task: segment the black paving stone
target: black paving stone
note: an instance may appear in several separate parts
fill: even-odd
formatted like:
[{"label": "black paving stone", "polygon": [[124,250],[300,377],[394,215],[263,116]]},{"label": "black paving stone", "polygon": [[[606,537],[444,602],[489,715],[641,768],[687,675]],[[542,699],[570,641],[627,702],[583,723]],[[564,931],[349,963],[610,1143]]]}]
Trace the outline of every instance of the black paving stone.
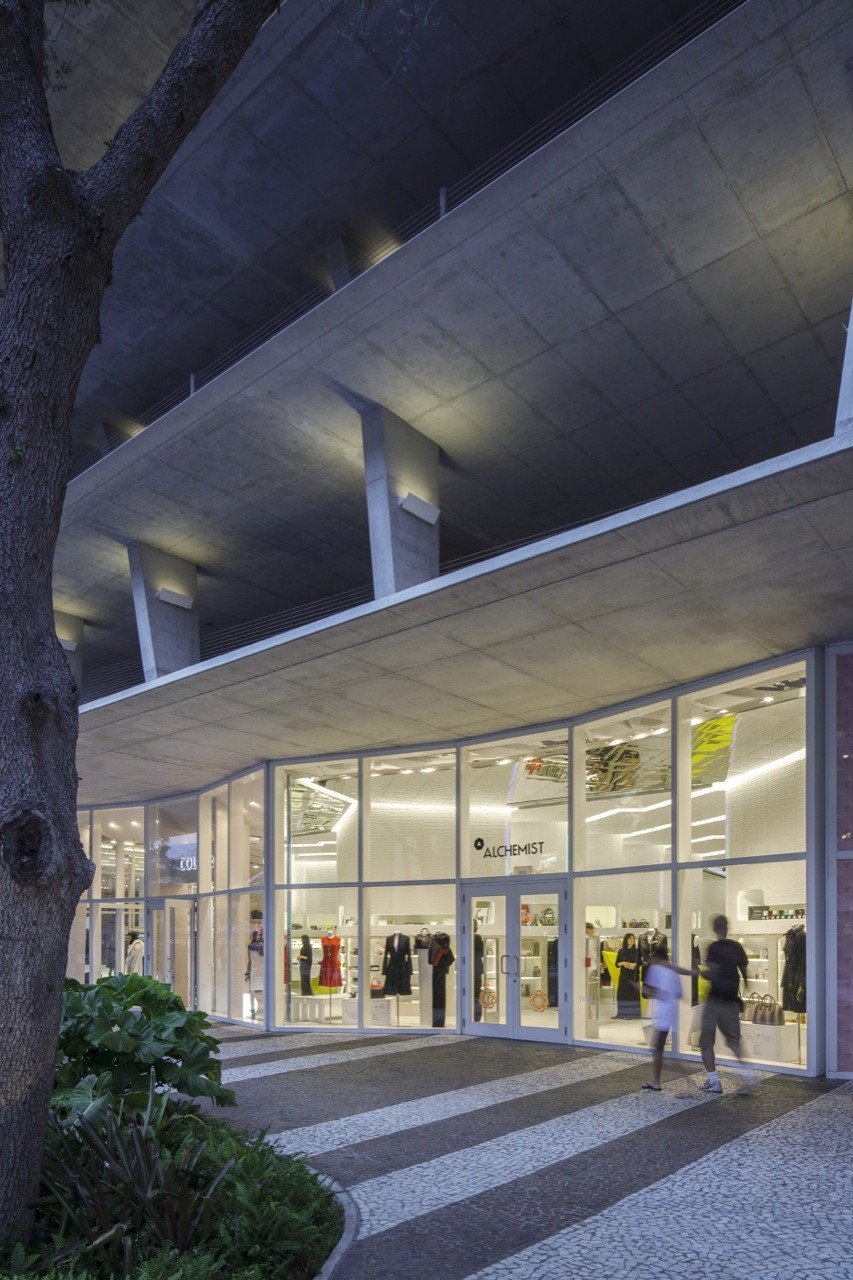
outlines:
[{"label": "black paving stone", "polygon": [[[340,1280],[376,1280],[380,1276],[403,1270],[407,1280],[459,1280],[595,1214],[753,1129],[839,1086],[840,1082],[775,1076],[746,1099],[729,1094],[530,1175],[417,1218],[398,1227],[357,1242],[347,1256]],[[750,1206],[744,1205],[745,1229],[750,1229]],[[602,1260],[602,1278],[607,1276],[606,1259]],[[760,1200],[753,1206],[760,1221]],[[519,1131],[519,1144],[524,1142],[524,1131]]]}]

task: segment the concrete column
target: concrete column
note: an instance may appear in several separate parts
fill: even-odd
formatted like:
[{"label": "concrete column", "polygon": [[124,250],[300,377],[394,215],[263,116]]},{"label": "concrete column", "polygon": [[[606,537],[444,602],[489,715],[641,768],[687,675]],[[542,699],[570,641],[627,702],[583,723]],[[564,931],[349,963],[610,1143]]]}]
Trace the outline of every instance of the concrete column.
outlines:
[{"label": "concrete column", "polygon": [[439,446],[382,405],[373,405],[361,412],[371,553],[375,598],[381,598],[439,576]]},{"label": "concrete column", "polygon": [[853,430],[853,310],[851,310],[847,328],[846,346],[842,369],[835,429],[835,435],[845,431]]},{"label": "concrete column", "polygon": [[172,554],[141,543],[131,543],[128,548],[135,612],[145,681],[185,668],[199,660],[199,622],[196,566]]},{"label": "concrete column", "polygon": [[82,656],[84,636],[84,620],[79,617],[62,612],[54,611],[56,634],[65,653],[66,658],[79,692],[82,685]]}]

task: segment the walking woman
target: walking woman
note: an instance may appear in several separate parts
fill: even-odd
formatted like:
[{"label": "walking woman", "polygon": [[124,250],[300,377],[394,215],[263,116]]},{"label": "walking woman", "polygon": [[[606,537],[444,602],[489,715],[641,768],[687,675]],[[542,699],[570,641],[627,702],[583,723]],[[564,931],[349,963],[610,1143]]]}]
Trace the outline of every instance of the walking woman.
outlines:
[{"label": "walking woman", "polygon": [[617,1008],[616,1019],[637,1019],[641,1017],[639,983],[638,979],[639,953],[634,933],[625,933],[622,944],[617,954],[615,964],[619,972],[617,988]]}]

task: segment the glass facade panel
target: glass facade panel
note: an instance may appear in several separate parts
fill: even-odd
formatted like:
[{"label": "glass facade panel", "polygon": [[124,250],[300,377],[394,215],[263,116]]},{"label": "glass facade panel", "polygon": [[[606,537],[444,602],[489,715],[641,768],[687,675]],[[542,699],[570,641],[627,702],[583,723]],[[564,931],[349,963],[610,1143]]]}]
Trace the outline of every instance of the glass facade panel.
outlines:
[{"label": "glass facade panel", "polygon": [[91,982],[90,972],[89,905],[85,900],[76,909],[69,940],[67,967],[67,976],[83,983]]},{"label": "glass facade panel", "polygon": [[225,1017],[229,1017],[228,980],[229,971],[228,956],[229,931],[228,926],[228,894],[201,897],[199,901],[199,1001],[201,1008],[212,1014]]},{"label": "glass facade panel", "polygon": [[230,784],[230,888],[240,888],[264,884],[264,770],[259,770],[251,774],[237,779]]},{"label": "glass facade panel", "polygon": [[148,896],[193,894],[196,890],[198,874],[198,801],[196,796],[153,804],[148,807]]},{"label": "glass facade panel", "polygon": [[143,907],[140,903],[94,902],[92,909],[93,957],[96,978],[131,972],[142,973],[144,962],[144,932]]},{"label": "glass facade panel", "polygon": [[357,890],[353,888],[299,889],[290,892],[290,943],[287,956],[290,968],[290,1009],[286,1020],[295,1023],[358,1025],[358,969]]},{"label": "glass facade panel", "polygon": [[93,810],[92,833],[92,856],[96,865],[92,889],[93,898],[115,898],[142,897],[144,893],[145,856],[144,849],[144,812],[142,808],[122,808]]},{"label": "glass facade panel", "polygon": [[582,876],[574,880],[574,1032],[576,1039],[595,1040],[637,1048],[647,1047],[651,1010],[642,993],[642,977],[653,943],[662,935],[671,946],[670,871]]},{"label": "glass facade panel", "polygon": [[277,841],[277,874],[280,883],[288,879],[295,884],[327,883],[339,881],[356,881],[358,873],[358,766],[356,761],[336,761],[276,771],[276,795],[279,808],[277,826],[281,834]]},{"label": "glass facade panel", "polygon": [[203,893],[228,889],[228,833],[229,823],[228,786],[224,785],[200,796],[199,821],[199,891]]},{"label": "glass facade panel", "polygon": [[687,781],[682,807],[684,818],[679,840],[679,860],[714,860],[725,857],[765,856],[806,852],[806,669],[802,663],[743,680],[726,682],[679,700],[680,733],[679,752],[680,776]]},{"label": "glass facade panel", "polygon": [[637,709],[574,729],[575,791],[573,861],[575,870],[597,869],[667,862],[671,857],[672,773],[672,748],[669,702]]},{"label": "glass facade panel", "polygon": [[369,821],[364,851],[364,880],[425,880],[455,877],[456,801],[456,753],[451,750],[398,757],[383,757],[369,761]]},{"label": "glass facade panel", "polygon": [[555,730],[546,734],[506,740],[463,749],[462,876],[490,876],[558,873],[567,869],[569,776],[567,731]]},{"label": "glass facade panel", "polygon": [[365,890],[363,940],[368,972],[362,1015],[365,1027],[456,1027],[456,977],[455,886],[431,884],[412,886],[385,886]]},{"label": "glass facade panel", "polygon": [[[730,936],[741,943],[747,955],[748,984],[740,990],[745,1002],[741,1024],[742,1042],[748,1057],[772,1064],[804,1067],[807,1058],[806,929],[806,870],[804,860],[761,864],[736,864],[684,870],[679,875],[679,952],[686,967],[699,966],[700,977],[682,980],[682,1003],[680,1021],[680,1047],[683,1052],[698,1052],[703,1003],[710,987],[702,972],[708,947],[714,940],[713,921],[719,914],[727,917]],[[717,1056],[733,1057],[718,1035]]]},{"label": "glass facade panel", "polygon": [[264,947],[265,943],[264,918],[264,901],[262,893],[230,893],[230,931],[231,1017],[245,1021],[263,1021],[265,1017]]}]

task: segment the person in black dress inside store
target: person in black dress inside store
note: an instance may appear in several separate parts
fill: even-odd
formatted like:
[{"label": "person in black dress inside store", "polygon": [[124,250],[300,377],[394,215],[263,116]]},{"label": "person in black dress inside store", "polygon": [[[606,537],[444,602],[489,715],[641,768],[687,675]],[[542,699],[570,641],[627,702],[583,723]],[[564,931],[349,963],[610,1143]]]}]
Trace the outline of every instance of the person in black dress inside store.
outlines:
[{"label": "person in black dress inside store", "polygon": [[634,933],[625,933],[622,944],[617,954],[615,964],[619,974],[617,986],[617,1019],[633,1019],[641,1017],[639,983],[638,979],[639,953]]}]

